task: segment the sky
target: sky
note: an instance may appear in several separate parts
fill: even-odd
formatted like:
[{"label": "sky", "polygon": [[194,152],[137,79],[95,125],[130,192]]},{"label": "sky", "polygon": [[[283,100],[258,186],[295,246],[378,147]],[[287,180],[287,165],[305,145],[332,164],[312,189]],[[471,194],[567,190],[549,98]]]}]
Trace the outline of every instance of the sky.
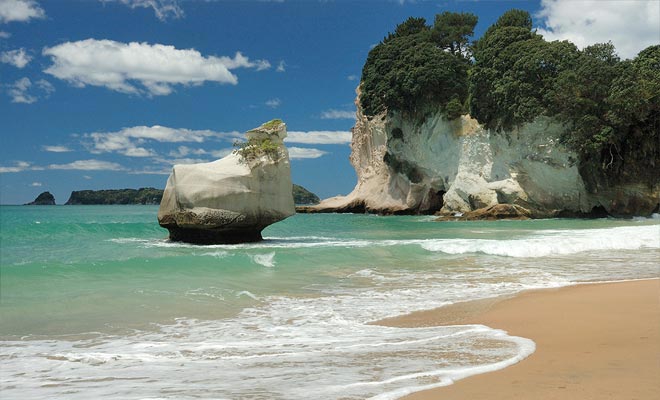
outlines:
[{"label": "sky", "polygon": [[536,30],[548,40],[570,40],[580,46],[612,40],[622,58],[631,58],[647,46],[660,43],[660,0],[590,1],[566,0],[458,1],[345,1],[335,0],[308,1],[120,0],[0,0],[0,204],[24,204],[45,190],[53,193],[58,204],[66,202],[72,190],[152,187],[163,188],[173,164],[213,161],[231,152],[233,141],[242,138],[244,132],[272,119],[282,118],[290,131],[286,142],[291,158],[292,180],[324,198],[352,191],[357,178],[349,161],[351,130],[355,120],[355,92],[368,51],[408,16],[425,17],[429,23],[442,11],[471,12],[480,17],[474,36],[479,37],[503,12],[514,7],[531,12]]}]

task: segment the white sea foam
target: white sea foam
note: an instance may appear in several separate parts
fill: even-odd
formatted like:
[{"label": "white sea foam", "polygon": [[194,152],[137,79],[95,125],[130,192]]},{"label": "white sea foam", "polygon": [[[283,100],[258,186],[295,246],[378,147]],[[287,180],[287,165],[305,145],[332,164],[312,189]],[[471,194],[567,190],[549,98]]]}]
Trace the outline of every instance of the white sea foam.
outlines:
[{"label": "white sea foam", "polygon": [[636,227],[618,227],[606,229],[557,230],[538,232],[527,238],[503,240],[469,239],[443,239],[431,241],[422,244],[423,249],[451,254],[480,253],[500,256],[519,257],[544,257],[556,255],[566,255],[589,251],[654,249],[660,248],[660,226],[655,225]]},{"label": "white sea foam", "polygon": [[[645,225],[617,227],[604,229],[578,229],[533,231],[526,236],[516,239],[407,239],[393,240],[341,239],[315,236],[287,238],[270,238],[262,242],[236,245],[219,245],[205,246],[206,249],[239,250],[329,248],[356,248],[418,245],[427,251],[455,254],[477,253],[511,257],[543,257],[557,255],[566,255],[591,251],[616,250],[660,249],[660,225]],[[138,243],[145,247],[189,248],[196,249],[201,246],[184,243],[132,238],[110,239],[117,243]],[[253,256],[254,262],[266,266],[271,266],[270,254]],[[202,255],[226,256],[225,253],[206,252]]]},{"label": "white sea foam", "polygon": [[266,267],[274,267],[275,265],[275,252],[270,252],[272,253],[250,255],[250,258],[256,263]]}]

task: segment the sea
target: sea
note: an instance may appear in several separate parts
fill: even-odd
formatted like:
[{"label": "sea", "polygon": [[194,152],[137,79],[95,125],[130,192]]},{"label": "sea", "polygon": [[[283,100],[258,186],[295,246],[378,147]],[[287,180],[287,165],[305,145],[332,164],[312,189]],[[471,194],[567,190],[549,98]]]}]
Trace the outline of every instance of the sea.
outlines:
[{"label": "sea", "polygon": [[419,390],[451,384],[459,378],[507,367],[535,352],[533,339],[516,337],[484,325],[401,328],[374,325],[375,320],[471,300],[510,295],[526,290],[597,282],[657,278],[660,274],[660,218],[573,220],[569,219],[478,222],[436,222],[429,216],[381,216],[361,214],[298,214],[264,229],[264,241],[250,244],[201,246],[170,242],[156,221],[157,206],[0,206],[0,398],[7,399],[394,399]]}]

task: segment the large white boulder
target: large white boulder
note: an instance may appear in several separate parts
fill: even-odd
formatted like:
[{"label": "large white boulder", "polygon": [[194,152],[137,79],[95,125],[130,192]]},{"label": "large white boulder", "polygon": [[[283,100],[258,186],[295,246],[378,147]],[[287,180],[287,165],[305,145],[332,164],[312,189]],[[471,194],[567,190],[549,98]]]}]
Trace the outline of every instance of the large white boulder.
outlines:
[{"label": "large white boulder", "polygon": [[170,231],[170,240],[204,244],[238,243],[262,240],[261,232],[265,227],[293,215],[295,211],[292,195],[292,185],[288,152],[283,143],[286,134],[286,126],[281,120],[274,120],[246,133],[248,145],[241,150],[214,162],[186,165],[175,165],[166,186],[158,214],[159,224]]}]

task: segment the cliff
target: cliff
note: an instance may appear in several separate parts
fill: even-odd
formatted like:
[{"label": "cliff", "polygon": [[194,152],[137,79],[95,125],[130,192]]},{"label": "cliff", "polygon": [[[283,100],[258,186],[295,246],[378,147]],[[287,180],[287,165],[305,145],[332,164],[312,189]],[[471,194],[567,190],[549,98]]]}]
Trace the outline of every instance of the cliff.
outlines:
[{"label": "cliff", "polygon": [[364,65],[356,102],[358,118],[353,133],[350,158],[359,178],[354,190],[347,196],[328,199],[309,211],[374,212],[388,214],[440,213],[446,217],[481,218],[495,217],[612,216],[648,215],[659,208],[660,186],[657,169],[660,164],[660,45],[649,46],[631,60],[620,60],[612,43],[597,44],[580,49],[568,41],[547,41],[534,30],[530,13],[516,9],[505,12],[478,40],[471,40],[478,19],[474,14],[442,12],[430,26],[424,18],[408,18],[371,50]]},{"label": "cliff", "polygon": [[26,205],[56,205],[55,200],[53,195],[49,192],[44,192],[40,194],[39,194],[35,200],[29,203],[24,204]]},{"label": "cliff", "polygon": [[658,208],[660,188],[658,184],[622,183],[596,191],[588,189],[578,165],[578,155],[561,143],[560,138],[568,128],[549,117],[540,117],[511,129],[496,132],[483,126],[468,115],[449,121],[440,109],[425,112],[423,119],[395,111],[370,117],[363,114],[358,90],[357,105],[357,121],[353,131],[350,160],[356,171],[358,180],[354,189],[349,195],[325,199],[310,212],[370,212],[384,214],[433,214],[456,215],[501,204],[514,204],[529,212],[528,216],[535,217],[609,215],[617,216],[648,215]]}]

